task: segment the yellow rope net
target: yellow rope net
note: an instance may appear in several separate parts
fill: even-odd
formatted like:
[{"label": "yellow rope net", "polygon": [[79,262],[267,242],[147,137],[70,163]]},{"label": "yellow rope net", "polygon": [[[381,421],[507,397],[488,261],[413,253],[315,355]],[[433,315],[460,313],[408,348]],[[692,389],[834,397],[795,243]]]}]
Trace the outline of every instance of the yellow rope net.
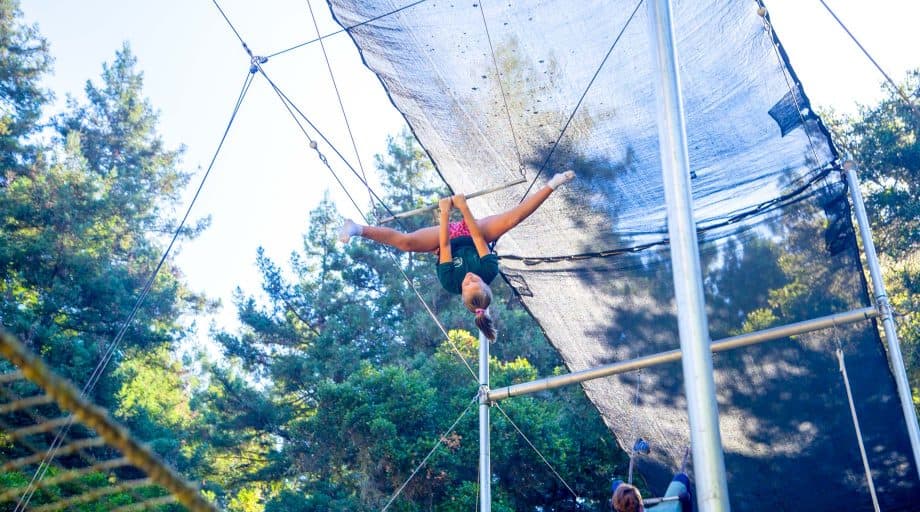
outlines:
[{"label": "yellow rope net", "polygon": [[[43,362],[12,336],[0,330],[0,354],[12,364],[15,370],[0,373],[0,510],[23,510],[23,496],[32,496],[28,510],[35,512],[71,510],[84,505],[120,512],[139,510],[181,510],[181,506],[193,512],[217,510],[200,493],[146,447],[137,442],[128,431],[110,418],[105,410],[87,401],[73,385],[52,373]],[[34,474],[52,450],[52,440],[65,431],[43,478],[32,481]]]}]

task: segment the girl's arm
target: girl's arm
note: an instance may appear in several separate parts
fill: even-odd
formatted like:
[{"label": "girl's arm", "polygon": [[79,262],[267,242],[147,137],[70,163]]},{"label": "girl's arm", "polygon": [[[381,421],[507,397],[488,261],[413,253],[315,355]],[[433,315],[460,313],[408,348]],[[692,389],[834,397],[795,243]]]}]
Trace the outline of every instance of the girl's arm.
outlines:
[{"label": "girl's arm", "polygon": [[452,257],[448,231],[449,225],[449,216],[452,206],[452,199],[449,197],[440,199],[439,203],[440,211],[439,236],[439,263],[447,263],[452,261]]},{"label": "girl's arm", "polygon": [[475,247],[480,258],[490,254],[490,250],[474,217],[469,209],[464,195],[458,194],[453,197],[453,204],[459,209],[468,228]]}]

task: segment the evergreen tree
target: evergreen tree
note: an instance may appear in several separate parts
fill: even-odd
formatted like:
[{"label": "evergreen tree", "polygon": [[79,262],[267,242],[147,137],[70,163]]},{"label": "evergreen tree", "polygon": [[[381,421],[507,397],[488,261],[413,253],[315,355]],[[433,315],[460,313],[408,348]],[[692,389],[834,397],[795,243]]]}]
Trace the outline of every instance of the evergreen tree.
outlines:
[{"label": "evergreen tree", "polygon": [[[179,151],[165,149],[156,131],[156,114],[142,95],[142,77],[127,46],[117,53],[113,64],[104,66],[101,86],[88,81],[86,103],[71,99],[67,110],[54,122],[58,136],[33,159],[17,158],[29,164],[20,172],[6,172],[7,182],[0,203],[0,291],[4,298],[0,307],[0,318],[4,326],[45,358],[47,363],[79,386],[86,381],[127,318],[165,248],[161,238],[174,227],[167,215],[187,177],[178,167]],[[122,349],[114,352],[113,367],[134,347],[149,349],[170,344],[185,335],[181,316],[201,309],[202,299],[186,290],[178,272],[168,261],[158,274],[143,305],[122,338]],[[93,397],[103,405],[112,406],[119,384],[116,378],[103,378]]]},{"label": "evergreen tree", "polygon": [[0,188],[15,174],[22,172],[35,157],[35,149],[30,143],[29,138],[37,133],[42,109],[51,98],[51,94],[40,86],[40,80],[51,69],[52,59],[49,53],[47,41],[40,35],[36,26],[26,26],[21,23],[21,14],[18,0],[0,0],[0,167],[4,174],[0,178]]}]

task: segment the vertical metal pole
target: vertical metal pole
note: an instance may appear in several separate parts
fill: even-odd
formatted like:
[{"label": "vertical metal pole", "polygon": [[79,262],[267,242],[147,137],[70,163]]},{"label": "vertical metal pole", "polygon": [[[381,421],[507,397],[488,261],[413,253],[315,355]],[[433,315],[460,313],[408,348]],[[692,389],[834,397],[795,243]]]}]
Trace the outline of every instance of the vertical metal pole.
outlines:
[{"label": "vertical metal pole", "polygon": [[912,402],[910,385],[906,373],[896,327],[883,280],[880,266],[872,237],[867,214],[855,170],[856,164],[849,160],[844,165],[859,230],[872,284],[876,307],[878,308],[887,344],[889,361],[895,380],[903,414],[907,427],[915,464],[915,468],[920,476],[920,428],[915,410]]},{"label": "vertical metal pole", "polygon": [[489,381],[489,340],[480,331],[479,336],[479,379],[480,389],[479,422],[479,440],[480,446],[479,469],[480,491],[480,512],[491,512],[491,478],[490,455],[490,404],[488,399]]},{"label": "vertical metal pole", "polygon": [[698,245],[689,178],[690,174],[685,122],[669,0],[647,0],[650,39],[658,100],[658,122],[660,151],[678,320],[684,378],[688,408],[695,477],[699,509],[704,512],[726,512],[730,510],[715,391],[709,333],[703,294]]}]

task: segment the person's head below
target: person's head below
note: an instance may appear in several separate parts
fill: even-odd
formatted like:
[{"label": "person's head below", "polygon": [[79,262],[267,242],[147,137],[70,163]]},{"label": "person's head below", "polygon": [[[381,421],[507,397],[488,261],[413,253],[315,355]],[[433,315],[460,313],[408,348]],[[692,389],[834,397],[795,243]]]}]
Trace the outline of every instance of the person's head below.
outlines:
[{"label": "person's head below", "polygon": [[615,487],[611,500],[612,509],[618,512],[643,512],[644,508],[641,495],[636,487],[627,483],[617,483]]},{"label": "person's head below", "polygon": [[492,297],[492,293],[490,288],[481,277],[473,273],[467,273],[461,285],[461,296],[463,303],[469,311],[473,312],[476,317],[475,322],[478,329],[490,340],[495,340],[496,336],[496,331],[488,309],[491,303]]}]

